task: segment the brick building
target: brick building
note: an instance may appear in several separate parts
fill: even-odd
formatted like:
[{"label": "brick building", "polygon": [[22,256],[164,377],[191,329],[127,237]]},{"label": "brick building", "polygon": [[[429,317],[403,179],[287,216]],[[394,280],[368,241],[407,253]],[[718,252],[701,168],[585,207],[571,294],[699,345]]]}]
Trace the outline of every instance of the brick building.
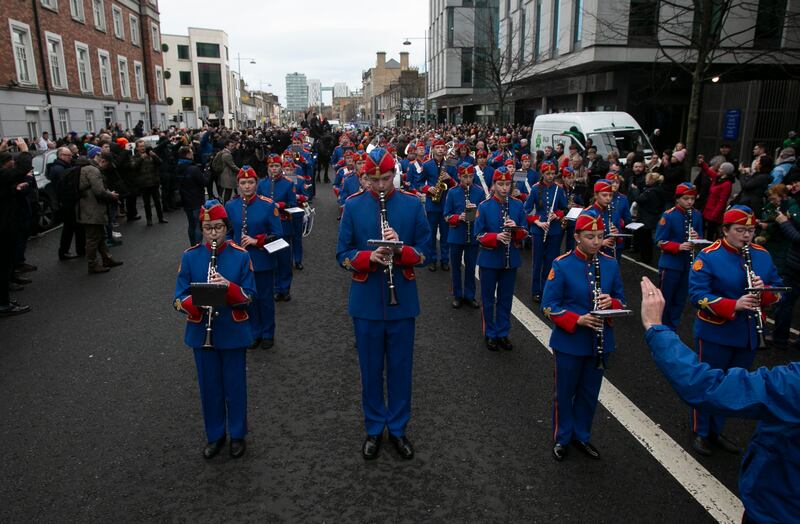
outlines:
[{"label": "brick building", "polygon": [[167,98],[165,89],[160,26],[157,0],[0,0],[6,23],[6,37],[0,36],[0,119],[0,134],[7,136],[37,136],[48,130],[52,136],[60,137],[70,132],[93,132],[116,123],[131,129],[142,119],[146,130],[153,126],[166,127]]}]

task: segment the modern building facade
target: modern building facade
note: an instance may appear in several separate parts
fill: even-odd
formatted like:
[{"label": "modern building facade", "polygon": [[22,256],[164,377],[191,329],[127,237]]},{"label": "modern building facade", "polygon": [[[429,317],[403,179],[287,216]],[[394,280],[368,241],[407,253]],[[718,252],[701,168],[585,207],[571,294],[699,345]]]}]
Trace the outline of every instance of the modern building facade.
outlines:
[{"label": "modern building facade", "polygon": [[286,75],[286,109],[291,112],[296,112],[305,111],[309,105],[309,97],[307,80],[305,74],[295,72]]},{"label": "modern building facade", "polygon": [[349,88],[347,84],[343,82],[335,82],[333,86],[333,98],[342,98],[351,97]]},{"label": "modern building facade", "polygon": [[30,2],[0,0],[7,28],[6,36],[0,41],[0,104],[0,135],[35,137],[47,130],[53,137],[61,137],[72,131],[79,133],[94,132],[118,124],[124,129],[131,129],[141,120],[147,130],[152,126],[164,128],[167,124],[167,96],[164,82],[165,74],[157,0],[41,0]]},{"label": "modern building facade", "polygon": [[307,81],[308,91],[308,106],[315,108],[319,111],[322,105],[322,85],[320,79],[310,79]]},{"label": "modern building facade", "polygon": [[221,30],[201,28],[188,28],[188,35],[162,35],[167,48],[164,54],[164,66],[167,73],[167,90],[171,103],[168,110],[169,121],[191,128],[196,127],[204,120],[233,127],[236,115],[236,85],[230,69],[228,34]]}]

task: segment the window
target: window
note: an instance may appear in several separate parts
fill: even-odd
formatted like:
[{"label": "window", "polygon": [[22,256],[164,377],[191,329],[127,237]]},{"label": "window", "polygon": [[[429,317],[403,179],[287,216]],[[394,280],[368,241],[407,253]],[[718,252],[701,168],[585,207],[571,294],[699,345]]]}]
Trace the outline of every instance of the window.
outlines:
[{"label": "window", "polygon": [[[720,36],[722,29],[729,7],[727,0],[708,0],[710,1],[694,4],[694,15],[691,42],[696,43],[702,38],[708,38],[714,41]],[[704,29],[703,19],[705,14],[710,18],[708,26]],[[708,13],[704,12],[707,8],[710,12]],[[707,30],[707,35],[701,34]]]},{"label": "window", "polygon": [[47,54],[52,84],[54,88],[61,89],[67,89],[66,69],[64,61],[64,54],[61,36],[49,32],[45,32]]},{"label": "window", "polygon": [[534,47],[534,59],[538,60],[540,56],[541,52],[541,24],[542,6],[541,4],[542,0],[536,0],[535,11],[535,24]]},{"label": "window", "polygon": [[85,22],[84,4],[84,0],[70,0],[70,12],[73,19],[80,22]]},{"label": "window", "polygon": [[78,78],[81,92],[89,93],[93,93],[93,86],[90,61],[89,49],[87,44],[76,41],[75,43]]},{"label": "window", "polygon": [[30,29],[28,25],[14,20],[10,20],[11,33],[17,77],[17,81],[23,85],[37,85],[36,71],[33,60],[33,53]]},{"label": "window", "polygon": [[786,10],[787,0],[760,0],[758,4],[758,11],[756,21],[754,41],[754,46],[760,48],[780,48],[783,35],[783,28],[786,21]]},{"label": "window", "polygon": [[41,5],[46,8],[51,10],[58,11],[57,0],[41,0]]},{"label": "window", "polygon": [[132,15],[129,15],[129,19],[130,33],[131,43],[136,46],[138,46],[140,42],[139,35],[139,23],[138,18]]},{"label": "window", "polygon": [[518,62],[521,67],[525,61],[525,46],[526,22],[526,13],[525,9],[520,9],[519,19],[518,38]]},{"label": "window", "polygon": [[99,66],[101,85],[101,90],[103,95],[113,95],[113,86],[111,80],[111,66],[109,54],[106,50],[98,50]]},{"label": "window", "polygon": [[446,30],[447,28],[447,47],[453,47],[454,43],[454,8],[449,6],[446,10],[447,19],[446,24],[447,22]]},{"label": "window", "polygon": [[584,8],[583,5],[583,0],[575,0],[575,11],[573,33],[573,42],[578,43],[582,42],[583,21]]},{"label": "window", "polygon": [[130,86],[128,66],[127,57],[118,56],[118,64],[121,96],[126,98],[130,98]]},{"label": "window", "polygon": [[185,111],[193,111],[194,109],[193,98],[191,97],[182,97],[181,104],[182,102],[182,110]]},{"label": "window", "polygon": [[94,26],[101,31],[106,31],[106,26],[103,0],[92,0],[92,5]]},{"label": "window", "polygon": [[142,65],[139,61],[134,61],[134,81],[136,92],[136,98],[141,99],[143,98],[144,89],[143,78],[143,70]]},{"label": "window", "polygon": [[178,59],[184,60],[188,60],[190,59],[189,52],[189,46],[187,45],[182,45],[178,44],[177,49]]},{"label": "window", "polygon": [[156,52],[160,52],[161,48],[160,41],[160,35],[158,26],[152,23],[151,28],[151,33],[153,50]]},{"label": "window", "polygon": [[124,31],[123,16],[122,11],[117,5],[112,5],[112,15],[114,34],[116,38],[124,39]]},{"label": "window", "polygon": [[87,132],[93,133],[95,128],[94,123],[94,110],[85,110],[85,124]]},{"label": "window", "polygon": [[125,123],[125,129],[130,131],[133,127],[132,122],[132,116],[131,112],[126,112],[124,113]]},{"label": "window", "polygon": [[628,34],[629,45],[656,45],[659,5],[658,0],[631,0],[630,7],[630,18]]},{"label": "window", "polygon": [[164,98],[163,77],[163,71],[161,66],[155,66],[155,75],[157,95],[157,100],[161,102]]},{"label": "window", "polygon": [[167,129],[167,126],[166,113],[160,113],[160,125],[161,125],[160,129]]},{"label": "window", "polygon": [[69,118],[69,113],[68,109],[59,108],[58,111],[58,115],[59,137],[66,137],[70,131]]},{"label": "window", "polygon": [[38,111],[26,111],[26,124],[28,135],[31,138],[40,137],[39,128],[39,115]]},{"label": "window", "polygon": [[218,44],[197,42],[196,45],[196,53],[197,57],[220,58],[220,50]]},{"label": "window", "polygon": [[191,79],[191,72],[189,71],[180,71],[179,74],[180,81],[180,85],[184,86],[188,86],[192,84]]},{"label": "window", "polygon": [[104,106],[104,123],[106,128],[109,129],[111,128],[114,122],[115,118],[115,111],[113,106]]},{"label": "window", "polygon": [[199,88],[200,99],[199,104],[203,106],[208,106],[210,115],[223,110],[223,93],[221,65],[209,63],[198,63],[198,73],[197,84]]},{"label": "window", "polygon": [[471,87],[473,71],[473,48],[463,48],[461,58],[462,58],[461,73],[461,77],[462,87]]},{"label": "window", "polygon": [[552,40],[551,45],[552,51],[551,56],[553,57],[557,56],[559,49],[559,32],[561,0],[554,0],[553,9],[553,23]]}]

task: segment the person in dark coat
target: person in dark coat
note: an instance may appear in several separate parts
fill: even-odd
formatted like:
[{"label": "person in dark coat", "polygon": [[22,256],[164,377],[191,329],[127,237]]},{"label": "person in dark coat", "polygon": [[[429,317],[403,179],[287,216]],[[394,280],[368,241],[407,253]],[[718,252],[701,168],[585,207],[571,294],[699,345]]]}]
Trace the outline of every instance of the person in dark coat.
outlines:
[{"label": "person in dark coat", "polygon": [[752,173],[741,175],[740,181],[741,187],[741,192],[737,203],[749,207],[759,214],[760,214],[764,204],[764,195],[772,179],[771,173],[773,166],[773,160],[769,157],[764,155],[757,158],[754,162],[754,169]]},{"label": "person in dark coat", "polygon": [[656,229],[666,204],[666,198],[662,186],[663,177],[657,173],[648,173],[645,178],[645,184],[635,200],[637,205],[638,221],[645,225],[634,232],[634,241],[639,250],[641,261],[646,264],[650,264],[653,259],[653,233]]},{"label": "person in dark coat", "polygon": [[[27,189],[26,173],[22,171],[15,165],[12,155],[4,150],[7,146],[5,139],[0,146],[0,200],[0,237],[7,239],[14,238],[18,228],[16,207],[18,199],[18,193]],[[30,311],[30,307],[19,304],[11,300],[9,293],[9,286],[13,270],[14,253],[12,249],[1,249],[0,254],[0,317],[22,314]],[[18,139],[16,143],[18,148],[23,151],[27,151],[27,147],[23,139]]]},{"label": "person in dark coat", "polygon": [[205,189],[209,181],[210,176],[199,167],[194,161],[194,152],[191,146],[182,146],[178,152],[179,158],[176,169],[176,178],[183,208],[186,214],[188,223],[188,234],[190,245],[198,244],[202,239],[199,220],[199,212],[205,201]]},{"label": "person in dark coat", "polygon": [[[85,235],[82,225],[77,223],[75,208],[77,202],[75,198],[77,191],[71,191],[62,179],[67,171],[74,167],[74,158],[68,147],[60,147],[57,152],[57,157],[47,171],[47,177],[56,189],[58,200],[58,212],[63,224],[58,251],[59,260],[67,260],[85,256]],[[75,240],[75,253],[70,252],[73,236]]]}]

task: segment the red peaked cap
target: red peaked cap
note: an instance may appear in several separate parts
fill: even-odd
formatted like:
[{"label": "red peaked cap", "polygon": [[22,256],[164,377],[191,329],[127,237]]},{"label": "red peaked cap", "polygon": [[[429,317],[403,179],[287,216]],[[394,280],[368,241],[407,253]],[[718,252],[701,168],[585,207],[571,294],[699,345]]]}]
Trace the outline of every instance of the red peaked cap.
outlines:
[{"label": "red peaked cap", "polygon": [[610,181],[606,179],[602,179],[597,181],[594,185],[593,191],[596,193],[605,192],[614,192]]},{"label": "red peaked cap", "polygon": [[508,171],[505,167],[500,167],[495,170],[492,178],[493,182],[500,181],[511,181],[513,177],[512,173]]},{"label": "red peaked cap", "polygon": [[440,138],[436,138],[438,139],[434,139],[431,143],[431,147],[440,146],[445,146],[446,144],[444,140]]},{"label": "red peaked cap", "polygon": [[475,167],[470,164],[466,162],[463,162],[458,166],[457,171],[458,175],[469,174],[474,174],[475,172]]},{"label": "red peaked cap", "polygon": [[596,213],[589,210],[586,210],[581,212],[576,221],[575,228],[575,232],[586,231],[604,231],[604,224],[602,218]]},{"label": "red peaked cap", "polygon": [[695,185],[687,182],[679,184],[676,188],[675,195],[677,197],[688,195],[689,196],[697,196],[698,193]]},{"label": "red peaked cap", "polygon": [[723,220],[723,225],[728,225],[732,224],[739,225],[753,225],[756,223],[753,211],[747,206],[737,205],[732,207],[725,212]]},{"label": "red peaked cap", "polygon": [[488,158],[488,154],[486,150],[481,150],[476,153],[476,158]]},{"label": "red peaked cap", "polygon": [[529,162],[530,158],[530,155],[526,154],[524,154],[520,156],[520,161],[524,161],[528,160]]},{"label": "red peaked cap", "polygon": [[256,173],[252,167],[246,165],[240,168],[237,174],[237,180],[252,178],[257,179]]},{"label": "red peaked cap", "polygon": [[547,172],[551,172],[555,173],[556,171],[556,167],[553,163],[549,162],[543,162],[540,167],[540,172],[543,174]]},{"label": "red peaked cap", "polygon": [[384,148],[374,148],[366,157],[363,167],[364,172],[371,178],[379,177],[382,174],[389,172],[393,172],[395,169],[395,159]]},{"label": "red peaked cap", "polygon": [[276,164],[280,165],[282,163],[281,158],[281,156],[276,154],[272,154],[267,157],[267,164]]},{"label": "red peaked cap", "polygon": [[205,202],[205,204],[200,208],[199,218],[200,222],[222,219],[227,219],[228,216],[224,207],[218,200],[214,199]]},{"label": "red peaked cap", "polygon": [[516,165],[515,161],[512,159],[507,159],[504,163],[505,166],[512,166],[512,167]]},{"label": "red peaked cap", "polygon": [[620,181],[621,179],[621,175],[615,172],[610,172],[606,174],[605,179],[613,182],[616,181]]}]

